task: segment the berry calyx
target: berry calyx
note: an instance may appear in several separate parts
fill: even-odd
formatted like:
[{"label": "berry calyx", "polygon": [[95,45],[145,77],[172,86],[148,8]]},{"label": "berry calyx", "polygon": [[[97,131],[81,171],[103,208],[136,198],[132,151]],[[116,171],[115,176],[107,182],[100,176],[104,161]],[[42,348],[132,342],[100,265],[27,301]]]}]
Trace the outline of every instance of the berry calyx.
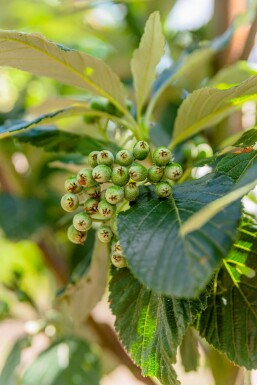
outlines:
[{"label": "berry calyx", "polygon": [[117,254],[121,256],[123,256],[122,249],[120,243],[120,241],[116,241],[118,242],[114,243],[113,248],[113,254]]},{"label": "berry calyx", "polygon": [[129,182],[128,185],[125,186],[124,191],[124,196],[126,200],[131,201],[135,201],[139,194],[139,189],[136,183],[137,182]]},{"label": "berry calyx", "polygon": [[109,181],[111,177],[112,173],[111,168],[106,165],[102,165],[104,164],[100,165],[99,165],[94,168],[92,174],[93,178],[99,183],[105,183]]},{"label": "berry calyx", "polygon": [[101,225],[97,231],[97,235],[99,240],[104,243],[109,243],[111,240],[113,236],[113,233],[110,226],[106,225]]},{"label": "berry calyx", "polygon": [[163,168],[162,168],[158,166],[153,166],[148,169],[148,173],[147,177],[149,182],[154,183],[155,183],[159,182],[162,178],[164,173]]},{"label": "berry calyx", "polygon": [[129,174],[130,178],[134,181],[144,181],[147,177],[147,169],[142,165],[138,163],[134,162],[130,168],[129,170]]},{"label": "berry calyx", "polygon": [[172,162],[166,166],[164,170],[164,174],[165,178],[175,181],[181,178],[182,174],[183,174],[183,170],[180,164],[175,162]]},{"label": "berry calyx", "polygon": [[71,212],[77,209],[79,205],[79,200],[77,196],[77,195],[70,193],[66,193],[61,199],[61,206],[65,211],[70,212]]},{"label": "berry calyx", "polygon": [[84,209],[89,215],[93,215],[97,213],[98,211],[98,207],[99,201],[97,199],[93,198],[88,198],[84,204]]},{"label": "berry calyx", "polygon": [[105,196],[106,201],[113,205],[120,203],[124,198],[124,191],[121,187],[113,185],[114,186],[110,186],[106,191]]},{"label": "berry calyx", "polygon": [[162,198],[166,198],[170,196],[172,192],[172,188],[168,182],[159,182],[161,183],[157,183],[154,187],[154,190],[158,197]]},{"label": "berry calyx", "polygon": [[114,215],[116,211],[116,207],[113,205],[109,203],[104,199],[103,199],[99,202],[98,207],[98,211],[105,219],[109,219]]},{"label": "berry calyx", "polygon": [[153,162],[158,166],[164,166],[168,164],[171,160],[171,153],[169,149],[165,147],[158,147],[154,150],[153,155]]},{"label": "berry calyx", "polygon": [[87,237],[87,233],[85,232],[78,231],[72,224],[68,229],[67,234],[68,238],[71,242],[75,244],[79,244],[83,245]]},{"label": "berry calyx", "polygon": [[84,168],[80,170],[77,175],[77,180],[79,184],[80,185],[86,187],[90,187],[94,185],[95,185],[95,181],[93,178],[92,174],[92,170],[85,168]]},{"label": "berry calyx", "polygon": [[118,254],[114,253],[113,253],[111,257],[111,261],[114,266],[118,268],[123,268],[127,267],[127,263],[125,258],[122,256]]},{"label": "berry calyx", "polygon": [[78,184],[76,176],[72,176],[68,178],[67,178],[65,182],[65,190],[70,193],[74,193],[75,194],[81,191],[83,187]]},{"label": "berry calyx", "polygon": [[87,161],[89,165],[93,168],[97,166],[98,165],[97,161],[97,157],[99,153],[99,151],[92,151],[88,156]]},{"label": "berry calyx", "polygon": [[110,166],[112,165],[114,161],[114,157],[112,153],[111,152],[107,150],[102,150],[104,151],[100,151],[97,156],[97,162],[99,165],[103,165]]},{"label": "berry calyx", "polygon": [[73,219],[73,225],[77,231],[85,232],[89,230],[91,228],[92,224],[92,220],[89,214],[85,212],[81,212],[77,214],[76,214]]},{"label": "berry calyx", "polygon": [[120,167],[115,167],[112,172],[112,181],[115,185],[119,186],[123,186],[127,184],[129,180],[129,176],[127,168],[123,166],[118,166]]},{"label": "berry calyx", "polygon": [[150,151],[150,147],[148,143],[145,141],[138,141],[135,145],[133,149],[133,154],[135,158],[139,160],[143,160],[146,159]]},{"label": "berry calyx", "polygon": [[116,163],[117,163],[122,166],[127,166],[131,165],[134,160],[133,154],[130,151],[126,150],[120,150],[116,155],[116,159],[115,157]]},{"label": "berry calyx", "polygon": [[85,189],[85,191],[88,197],[91,198],[100,199],[101,191],[100,185],[98,184],[96,185]]}]

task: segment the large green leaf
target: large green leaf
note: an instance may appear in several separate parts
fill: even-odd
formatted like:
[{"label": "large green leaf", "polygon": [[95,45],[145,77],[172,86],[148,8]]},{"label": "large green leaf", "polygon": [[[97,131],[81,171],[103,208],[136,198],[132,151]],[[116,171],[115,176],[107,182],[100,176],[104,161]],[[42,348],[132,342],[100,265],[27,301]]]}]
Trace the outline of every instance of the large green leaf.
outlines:
[{"label": "large green leaf", "polygon": [[208,306],[201,316],[198,326],[201,335],[212,345],[217,349],[225,353],[229,359],[238,365],[247,367],[248,369],[257,368],[257,335],[256,331],[257,323],[257,305],[256,301],[257,295],[257,229],[256,224],[254,225],[245,221],[242,225],[239,232],[239,237],[232,250],[224,261],[224,265],[215,279],[212,294],[208,300]]},{"label": "large green leaf", "polygon": [[116,318],[115,326],[119,334],[121,340],[136,364],[141,367],[143,375],[147,376],[157,377],[163,385],[174,385],[179,383],[176,379],[176,375],[171,364],[176,362],[176,353],[178,348],[189,325],[193,323],[197,315],[206,305],[205,296],[199,300],[179,300],[161,296],[147,289],[130,273],[128,269],[119,269],[112,268],[112,278],[110,284],[110,301],[112,310]]},{"label": "large green leaf", "polygon": [[168,199],[159,199],[150,189],[144,193],[140,197],[130,210],[118,214],[118,232],[122,247],[130,268],[137,278],[148,287],[158,293],[180,297],[196,297],[209,280],[214,269],[218,267],[230,248],[235,236],[237,223],[240,215],[240,203],[238,202],[228,207],[221,212],[202,228],[184,237],[180,236],[179,232],[182,224],[194,213],[210,202],[226,194],[233,184],[228,177],[208,175],[206,177],[196,180],[183,183],[175,186],[173,196]]},{"label": "large green leaf", "polygon": [[77,338],[71,337],[67,337],[55,343],[43,352],[34,360],[29,368],[25,372],[22,383],[25,385],[69,385],[73,384],[80,385],[99,385],[100,375],[99,361],[96,355],[92,351],[86,342]]},{"label": "large green leaf", "polygon": [[117,75],[113,73],[110,67],[100,60],[87,54],[68,49],[47,40],[44,36],[37,34],[28,34],[15,31],[0,31],[0,65],[13,67],[30,72],[36,75],[51,77],[65,84],[87,89],[89,91],[105,97],[112,101],[118,108],[125,110],[125,94],[121,83]]},{"label": "large green leaf", "polygon": [[8,356],[1,372],[0,379],[0,385],[17,385],[16,372],[17,367],[20,363],[22,350],[27,347],[29,346],[29,341],[28,337],[20,337],[22,338],[18,339],[12,348]]},{"label": "large green leaf", "polygon": [[195,91],[187,97],[180,107],[175,124],[171,146],[172,147],[201,131],[206,128],[211,127],[220,122],[224,118],[237,109],[241,107],[241,105],[247,101],[257,99],[257,76],[253,76],[240,85],[226,90],[221,90],[213,88],[203,88]]},{"label": "large green leaf", "polygon": [[231,178],[235,183],[239,181],[241,177],[245,174],[248,169],[252,167],[257,166],[257,149],[248,153],[235,154],[235,153],[228,154],[219,161],[216,167],[216,171],[220,173],[225,174]]},{"label": "large green leaf", "polygon": [[145,101],[148,97],[152,87],[152,85],[156,75],[156,67],[164,53],[165,40],[163,35],[159,12],[153,12],[150,16],[146,24],[144,33],[140,42],[139,48],[134,51],[133,57],[131,62],[131,66],[133,77],[136,96],[138,112],[140,114]]},{"label": "large green leaf", "polygon": [[247,147],[254,146],[257,142],[257,128],[255,127],[250,129],[249,129],[243,133],[243,134],[233,145],[233,146],[240,147]]},{"label": "large green leaf", "polygon": [[29,143],[35,146],[44,148],[44,149],[49,152],[76,153],[87,155],[92,151],[102,150],[104,148],[115,152],[119,150],[119,147],[115,144],[110,142],[108,143],[99,139],[95,139],[89,136],[85,135],[80,135],[59,130],[53,127],[38,127],[36,128],[24,133],[18,134],[14,137],[17,141],[25,143]]}]

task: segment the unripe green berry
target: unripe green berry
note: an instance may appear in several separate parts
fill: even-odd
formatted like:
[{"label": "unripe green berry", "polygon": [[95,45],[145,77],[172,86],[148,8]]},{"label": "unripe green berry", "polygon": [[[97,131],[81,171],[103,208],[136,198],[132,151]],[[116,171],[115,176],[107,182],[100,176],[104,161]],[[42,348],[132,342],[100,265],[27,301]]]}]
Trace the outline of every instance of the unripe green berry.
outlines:
[{"label": "unripe green berry", "polygon": [[96,185],[85,189],[85,191],[88,197],[92,198],[99,199],[101,194],[101,189],[99,184],[96,184]]},{"label": "unripe green berry", "polygon": [[93,198],[89,198],[84,204],[84,209],[89,215],[93,215],[97,213],[98,211],[98,207],[99,201],[97,199]]},{"label": "unripe green berry", "polygon": [[110,226],[106,225],[101,225],[97,231],[97,235],[100,241],[104,243],[109,243],[111,240],[113,236],[113,234]]},{"label": "unripe green berry", "polygon": [[149,144],[145,141],[140,141],[136,143],[133,149],[133,154],[135,158],[139,160],[142,160],[146,159],[150,151],[150,149]]},{"label": "unripe green berry", "polygon": [[136,163],[133,163],[129,170],[129,174],[130,178],[134,181],[144,181],[147,177],[147,170],[144,166],[140,164],[135,162]]},{"label": "unripe green berry", "polygon": [[120,167],[115,167],[112,172],[112,181],[114,184],[119,186],[123,186],[127,184],[129,180],[129,176],[127,168],[123,166],[118,166]]},{"label": "unripe green berry", "polygon": [[113,254],[117,254],[121,256],[123,256],[122,247],[121,249],[120,241],[116,241],[118,242],[114,243],[112,251],[113,251]]},{"label": "unripe green berry", "polygon": [[159,182],[161,183],[157,183],[154,187],[154,190],[158,197],[162,198],[166,198],[170,196],[172,192],[172,188],[168,182]]},{"label": "unripe green berry", "polygon": [[136,200],[139,194],[139,189],[135,182],[129,182],[128,185],[126,185],[124,189],[124,193],[125,199],[129,201],[133,201]]},{"label": "unripe green berry", "polygon": [[165,167],[164,172],[164,177],[171,180],[175,181],[181,178],[182,174],[183,174],[183,170],[180,164],[175,162],[172,162]]},{"label": "unripe green berry", "polygon": [[98,207],[98,209],[99,213],[107,219],[109,219],[114,215],[116,211],[116,207],[109,203],[104,199],[103,199],[99,202]]},{"label": "unripe green berry", "polygon": [[88,156],[87,161],[90,167],[91,166],[93,168],[97,166],[98,165],[97,161],[97,157],[99,153],[99,151],[92,151]]},{"label": "unripe green berry", "polygon": [[123,166],[127,166],[131,165],[134,160],[133,154],[130,151],[126,150],[120,150],[116,155],[116,161],[119,165]]},{"label": "unripe green berry", "polygon": [[94,179],[99,183],[105,183],[109,181],[111,177],[112,173],[112,172],[111,168],[106,165],[97,165],[93,170],[92,174]]},{"label": "unripe green berry", "polygon": [[68,178],[67,178],[65,182],[65,188],[67,192],[77,194],[75,193],[79,193],[82,189],[82,186],[79,185],[77,180],[76,176],[72,176]]},{"label": "unripe green berry", "polygon": [[92,224],[92,220],[89,214],[85,212],[81,212],[77,214],[76,214],[73,219],[73,225],[78,231],[85,232],[87,231],[91,228]]},{"label": "unripe green berry", "polygon": [[112,153],[111,152],[107,150],[104,150],[99,152],[97,158],[97,162],[99,165],[103,165],[110,166],[112,165],[114,161],[114,157]]},{"label": "unripe green berry", "polygon": [[87,196],[85,189],[83,188],[81,192],[80,190],[80,192],[76,194],[79,200],[79,205],[83,205],[88,198],[88,194]]},{"label": "unripe green berry", "polygon": [[79,184],[80,185],[86,187],[90,187],[94,185],[95,185],[95,181],[93,178],[92,174],[92,170],[85,168],[84,168],[80,170],[77,175],[77,180]]},{"label": "unripe green berry", "polygon": [[111,257],[111,261],[114,266],[118,268],[123,268],[127,267],[127,263],[125,258],[124,257],[119,255],[119,254],[114,253]]},{"label": "unripe green berry", "polygon": [[158,166],[164,166],[168,164],[171,160],[171,153],[169,149],[165,147],[158,147],[154,150],[153,155],[153,162]]},{"label": "unripe green berry", "polygon": [[106,201],[110,203],[111,204],[117,204],[123,201],[124,197],[124,191],[121,187],[114,185],[112,186],[111,186],[106,190],[105,197]]},{"label": "unripe green berry", "polygon": [[79,231],[72,225],[68,228],[67,234],[68,238],[72,243],[79,244],[83,245],[87,237],[87,233]]},{"label": "unripe green berry", "polygon": [[198,145],[197,146],[197,152],[198,152],[197,156],[197,160],[199,160],[213,156],[213,151],[209,144],[207,143],[202,143]]},{"label": "unripe green berry", "polygon": [[61,199],[61,206],[65,211],[70,212],[71,212],[77,209],[79,205],[79,200],[77,196],[77,195],[70,193],[66,193]]},{"label": "unripe green berry", "polygon": [[164,172],[163,168],[162,168],[158,166],[153,166],[148,169],[148,173],[147,177],[149,181],[149,182],[153,183],[157,183],[158,182],[162,179]]}]

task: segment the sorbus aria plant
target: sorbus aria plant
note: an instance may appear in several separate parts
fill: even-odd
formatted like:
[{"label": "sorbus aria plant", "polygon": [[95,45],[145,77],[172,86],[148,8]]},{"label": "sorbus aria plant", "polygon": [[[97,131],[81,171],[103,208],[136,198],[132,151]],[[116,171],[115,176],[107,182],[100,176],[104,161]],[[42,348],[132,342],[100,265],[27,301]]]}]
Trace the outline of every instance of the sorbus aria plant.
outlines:
[{"label": "sorbus aria plant", "polygon": [[[176,63],[162,71],[157,66],[165,53],[164,49],[168,39],[163,33],[159,12],[153,12],[148,19],[138,48],[134,51],[131,62],[132,86],[127,82],[125,86],[109,66],[102,61],[85,53],[66,48],[47,40],[42,35],[8,31],[0,32],[0,65],[14,67],[37,75],[47,76],[67,85],[83,89],[86,94],[57,111],[47,113],[32,120],[6,124],[0,131],[2,138],[12,137],[20,145],[25,142],[45,149],[55,154],[48,162],[53,169],[58,167],[66,174],[58,178],[58,198],[51,210],[51,216],[57,211],[55,230],[63,243],[61,248],[84,254],[69,282],[57,299],[71,308],[70,320],[82,325],[108,286],[110,308],[116,317],[115,326],[121,342],[144,376],[156,377],[163,385],[175,385],[180,383],[172,364],[176,362],[178,348],[186,370],[196,369],[197,345],[208,343],[235,364],[250,369],[257,368],[257,296],[256,219],[241,202],[257,184],[257,132],[255,127],[238,130],[236,137],[224,127],[229,124],[225,119],[248,102],[257,99],[257,75],[245,65],[244,73],[238,76],[236,64],[229,69],[222,69],[213,77],[199,74],[190,82],[187,76],[189,70],[199,71],[197,66],[213,59],[215,55],[227,42],[227,35],[185,51]],[[58,124],[58,119],[80,117],[79,131],[65,130],[45,124]],[[78,319],[72,312],[74,300],[80,309]],[[162,123],[163,114],[169,114],[168,130]],[[29,368],[23,384],[29,385]],[[223,131],[221,140],[214,133]],[[187,364],[187,351],[192,361]],[[16,58],[21,51],[25,54]]]}]

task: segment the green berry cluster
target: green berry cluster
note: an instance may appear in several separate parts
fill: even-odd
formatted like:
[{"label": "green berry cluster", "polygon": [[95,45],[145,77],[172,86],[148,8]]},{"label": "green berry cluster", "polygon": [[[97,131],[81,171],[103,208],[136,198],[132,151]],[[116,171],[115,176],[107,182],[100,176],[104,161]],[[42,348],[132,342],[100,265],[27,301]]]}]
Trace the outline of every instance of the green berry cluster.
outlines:
[{"label": "green berry cluster", "polygon": [[111,257],[112,263],[119,268],[127,266],[125,258],[122,254],[120,245],[117,238],[115,226],[116,212],[121,210],[123,203],[127,201],[130,202],[136,200],[139,194],[139,184],[154,184],[154,190],[158,197],[165,198],[169,197],[172,193],[171,181],[177,181],[181,176],[183,172],[182,168],[179,164],[172,161],[172,155],[169,149],[165,147],[159,147],[155,149],[152,155],[153,165],[147,169],[143,164],[139,162],[145,160],[150,155],[150,145],[145,141],[138,141],[131,151],[124,149],[120,150],[115,157],[109,150],[95,151],[90,153],[87,160],[88,166],[81,169],[76,176],[69,177],[65,182],[65,187],[66,193],[61,199],[61,205],[64,210],[68,212],[72,212],[82,207],[82,211],[75,213],[72,224],[68,230],[68,237],[70,241],[76,244],[83,244],[86,239],[88,230],[92,227],[94,222],[101,222],[100,228],[98,225],[97,235],[100,241],[107,243],[114,242],[112,249]]}]

